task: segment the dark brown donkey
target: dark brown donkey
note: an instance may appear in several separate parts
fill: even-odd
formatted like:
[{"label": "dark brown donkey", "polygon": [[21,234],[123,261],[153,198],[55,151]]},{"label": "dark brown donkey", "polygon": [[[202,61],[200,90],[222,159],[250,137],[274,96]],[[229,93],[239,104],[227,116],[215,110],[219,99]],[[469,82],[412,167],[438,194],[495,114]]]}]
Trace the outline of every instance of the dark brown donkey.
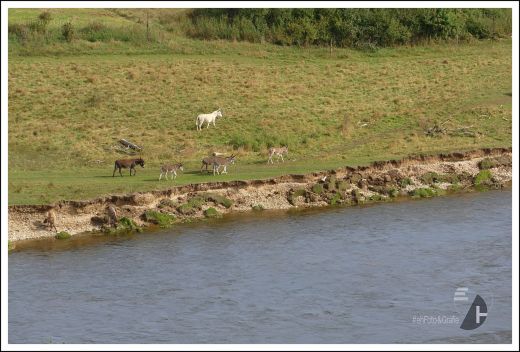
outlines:
[{"label": "dark brown donkey", "polygon": [[121,168],[129,168],[130,170],[130,176],[132,176],[132,170],[134,171],[133,175],[135,175],[136,171],[134,166],[139,165],[144,168],[145,163],[143,159],[142,158],[139,158],[135,159],[126,159],[116,160],[114,166],[113,177],[114,177],[116,170],[119,169],[119,172],[122,178]]}]

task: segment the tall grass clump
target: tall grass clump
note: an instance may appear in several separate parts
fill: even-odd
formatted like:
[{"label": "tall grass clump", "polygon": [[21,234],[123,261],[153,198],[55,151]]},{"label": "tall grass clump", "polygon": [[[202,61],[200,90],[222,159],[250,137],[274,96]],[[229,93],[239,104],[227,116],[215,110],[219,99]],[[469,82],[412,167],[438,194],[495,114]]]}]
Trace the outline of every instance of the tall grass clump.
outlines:
[{"label": "tall grass clump", "polygon": [[62,27],[62,32],[61,32],[64,39],[68,42],[72,42],[75,37],[75,29],[72,23],[70,22],[66,22]]}]

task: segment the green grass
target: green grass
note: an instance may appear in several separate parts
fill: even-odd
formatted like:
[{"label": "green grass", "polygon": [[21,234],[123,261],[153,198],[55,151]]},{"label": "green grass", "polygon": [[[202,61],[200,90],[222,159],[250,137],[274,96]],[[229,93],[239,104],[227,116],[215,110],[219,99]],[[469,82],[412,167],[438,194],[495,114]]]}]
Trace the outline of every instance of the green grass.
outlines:
[{"label": "green grass", "polygon": [[204,211],[204,216],[207,218],[217,218],[221,216],[221,215],[215,208],[211,207]]},{"label": "green grass", "polygon": [[171,226],[172,226],[176,219],[174,215],[159,212],[157,211],[149,210],[144,213],[144,217],[147,222],[150,222],[156,224],[161,227],[163,228],[167,228]]},{"label": "green grass", "polygon": [[186,203],[185,203],[179,206],[178,209],[179,212],[184,215],[189,215],[196,211],[197,210],[199,210],[206,201],[203,196],[198,196],[190,198]]},{"label": "green grass", "polygon": [[411,194],[413,198],[428,198],[436,196],[445,194],[445,191],[441,189],[437,188],[418,188],[414,190],[413,189],[412,194]]},{"label": "green grass", "polygon": [[65,231],[61,231],[55,235],[55,238],[59,240],[68,239],[72,237],[71,234]]},{"label": "green grass", "polygon": [[116,235],[114,236],[120,235],[138,232],[142,232],[142,228],[136,224],[134,220],[131,219],[126,217],[121,217],[118,221],[116,228],[108,227],[104,229],[104,233],[108,235]]},{"label": "green grass", "polygon": [[339,193],[334,193],[334,195],[330,198],[329,203],[331,205],[335,205],[339,203],[337,202],[339,202],[341,198],[341,194]]},{"label": "green grass", "polygon": [[[511,40],[476,42],[464,45],[438,44],[430,46],[387,48],[370,54],[348,49],[336,49],[331,56],[326,48],[281,47],[276,45],[193,40],[182,36],[176,28],[165,31],[156,12],[153,17],[155,31],[164,35],[162,40],[143,45],[127,42],[55,42],[35,47],[9,42],[8,99],[9,204],[46,204],[62,199],[86,199],[107,194],[164,189],[176,185],[201,182],[265,178],[290,173],[305,173],[348,165],[355,166],[379,160],[400,158],[411,154],[446,152],[489,147],[510,147],[512,143],[511,118]],[[145,169],[138,168],[136,177],[112,178],[113,160],[124,157],[112,148],[121,137],[144,147]],[[107,10],[83,9],[74,15],[78,26],[97,20],[111,26],[135,25],[143,11],[119,13]],[[201,158],[215,151],[238,154],[237,163],[228,168],[229,175],[214,176],[197,173]],[[443,122],[450,128],[470,126],[480,134],[476,137],[452,136],[427,137],[424,129]],[[212,111],[222,106],[224,116],[215,127],[196,132],[194,119],[199,113]],[[160,164],[178,161],[185,163],[185,170],[176,180],[158,181]],[[289,145],[289,156],[285,163],[266,164],[268,146]],[[41,12],[10,9],[10,23],[24,21]],[[56,9],[56,16],[70,17],[72,10]]]},{"label": "green grass", "polygon": [[486,190],[492,186],[492,175],[491,171],[486,169],[487,170],[482,170],[475,176],[474,181],[475,188],[479,191],[483,191]]}]

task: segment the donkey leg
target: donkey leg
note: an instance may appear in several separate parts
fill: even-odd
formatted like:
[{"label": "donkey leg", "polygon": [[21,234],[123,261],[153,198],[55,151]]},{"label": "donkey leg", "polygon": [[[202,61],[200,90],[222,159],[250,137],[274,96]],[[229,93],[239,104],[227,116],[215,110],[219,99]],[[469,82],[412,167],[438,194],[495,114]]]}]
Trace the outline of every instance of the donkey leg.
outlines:
[{"label": "donkey leg", "polygon": [[163,173],[162,171],[159,177],[159,182],[161,180]]},{"label": "donkey leg", "polygon": [[116,173],[117,166],[115,166],[114,169],[113,174],[113,178],[115,175],[115,171]]},{"label": "donkey leg", "polygon": [[119,167],[119,171],[121,178],[122,176],[121,167],[120,169]]}]

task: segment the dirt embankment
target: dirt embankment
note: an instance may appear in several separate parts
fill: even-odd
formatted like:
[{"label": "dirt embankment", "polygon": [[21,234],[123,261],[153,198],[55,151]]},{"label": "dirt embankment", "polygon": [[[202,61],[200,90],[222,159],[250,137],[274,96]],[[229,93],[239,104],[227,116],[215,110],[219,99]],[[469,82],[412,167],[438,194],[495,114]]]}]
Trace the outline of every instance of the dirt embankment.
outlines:
[{"label": "dirt embankment", "polygon": [[44,206],[17,205],[9,207],[9,225],[8,236],[10,241],[48,237],[53,237],[56,233],[48,230],[43,222],[47,210],[54,207],[57,217],[56,225],[59,231],[65,231],[73,235],[86,232],[107,230],[109,219],[107,212],[108,205],[113,205],[119,218],[132,219],[139,227],[165,223],[165,218],[169,224],[205,217],[218,216],[223,213],[261,209],[284,209],[294,207],[310,207],[343,204],[353,205],[370,202],[387,201],[397,197],[427,197],[465,190],[499,188],[510,185],[512,177],[512,150],[508,147],[447,154],[410,156],[406,159],[375,162],[368,166],[349,167],[303,175],[289,175],[261,180],[218,182],[180,186],[167,190],[108,196],[86,201],[62,201],[52,205]]}]

